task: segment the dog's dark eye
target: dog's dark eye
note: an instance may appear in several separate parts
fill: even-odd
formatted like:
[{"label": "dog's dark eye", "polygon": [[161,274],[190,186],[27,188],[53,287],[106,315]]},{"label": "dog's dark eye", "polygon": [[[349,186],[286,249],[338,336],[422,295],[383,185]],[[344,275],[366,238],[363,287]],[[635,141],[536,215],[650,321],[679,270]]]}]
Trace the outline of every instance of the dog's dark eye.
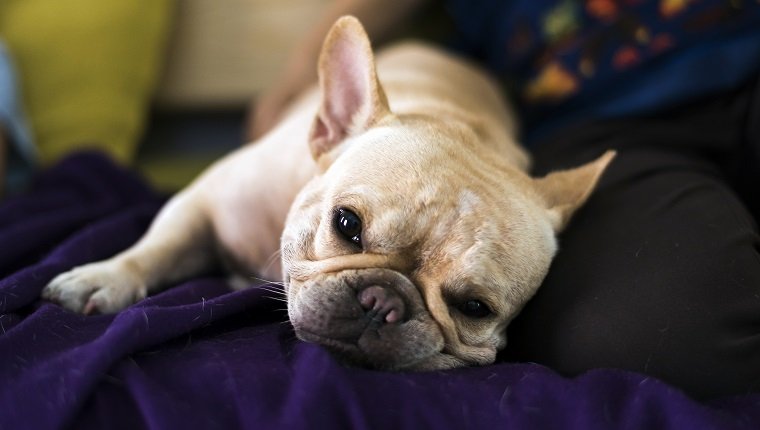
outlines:
[{"label": "dog's dark eye", "polygon": [[340,235],[350,242],[358,246],[361,246],[362,223],[360,218],[353,212],[347,209],[341,208],[336,212],[335,221],[336,228]]},{"label": "dog's dark eye", "polygon": [[466,316],[472,318],[483,318],[488,316],[492,313],[488,306],[482,302],[477,300],[469,300],[462,303],[458,306],[459,311]]}]

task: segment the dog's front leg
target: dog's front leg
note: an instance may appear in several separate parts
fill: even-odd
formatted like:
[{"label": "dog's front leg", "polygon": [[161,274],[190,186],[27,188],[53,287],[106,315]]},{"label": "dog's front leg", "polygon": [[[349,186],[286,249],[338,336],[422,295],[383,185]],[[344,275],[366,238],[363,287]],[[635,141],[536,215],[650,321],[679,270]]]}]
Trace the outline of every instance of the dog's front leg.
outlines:
[{"label": "dog's front leg", "polygon": [[174,197],[160,212],[143,238],[130,248],[110,259],[77,267],[54,278],[43,290],[42,297],[60,304],[71,311],[87,313],[114,313],[145,297],[149,293],[153,292],[166,285],[194,275],[210,267],[215,261],[215,253],[212,244],[212,231],[201,195],[191,188]]}]

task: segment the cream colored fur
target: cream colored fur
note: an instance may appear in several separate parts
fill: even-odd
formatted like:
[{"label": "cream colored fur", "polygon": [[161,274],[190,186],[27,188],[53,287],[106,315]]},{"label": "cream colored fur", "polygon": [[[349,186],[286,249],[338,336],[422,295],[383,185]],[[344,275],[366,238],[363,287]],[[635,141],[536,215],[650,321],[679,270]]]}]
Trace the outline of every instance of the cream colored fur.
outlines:
[{"label": "cream colored fur", "polygon": [[[431,47],[410,43],[389,48],[377,56],[377,69],[366,33],[353,17],[340,18],[325,40],[319,65],[320,85],[292,106],[282,123],[257,143],[244,147],[219,161],[165,206],[147,233],[136,245],[111,259],[79,267],[52,280],[42,295],[76,312],[116,312],[168,284],[197,274],[221,261],[234,272],[285,282],[290,320],[300,338],[324,344],[351,361],[387,369],[436,369],[493,362],[497,351],[506,345],[505,328],[542,283],[557,248],[556,234],[586,199],[615,153],[610,152],[585,166],[536,179],[528,177],[529,157],[516,143],[516,123],[496,84],[476,67]],[[403,320],[369,321],[356,297],[370,286],[379,286],[403,305]],[[351,209],[362,221],[361,248],[336,232],[336,210]],[[475,300],[488,306],[489,316],[474,318],[461,313],[461,304]]]}]

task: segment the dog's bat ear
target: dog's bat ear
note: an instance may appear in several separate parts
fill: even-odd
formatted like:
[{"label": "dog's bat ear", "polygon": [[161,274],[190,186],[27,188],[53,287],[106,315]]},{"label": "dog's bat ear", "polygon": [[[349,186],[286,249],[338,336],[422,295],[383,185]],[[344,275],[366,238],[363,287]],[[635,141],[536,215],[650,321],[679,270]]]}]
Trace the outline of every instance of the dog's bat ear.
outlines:
[{"label": "dog's bat ear", "polygon": [[579,167],[568,170],[553,172],[542,178],[533,180],[535,187],[544,200],[554,230],[558,232],[564,228],[574,212],[586,202],[604,171],[616,155],[615,151],[610,150],[595,160]]},{"label": "dog's bat ear", "polygon": [[309,142],[312,154],[315,160],[333,148],[351,134],[366,130],[390,113],[386,96],[377,78],[374,58],[370,42],[366,33],[360,22],[352,16],[344,16],[337,20],[329,32],[323,44],[318,66],[319,83],[322,92],[320,108],[310,131]]}]

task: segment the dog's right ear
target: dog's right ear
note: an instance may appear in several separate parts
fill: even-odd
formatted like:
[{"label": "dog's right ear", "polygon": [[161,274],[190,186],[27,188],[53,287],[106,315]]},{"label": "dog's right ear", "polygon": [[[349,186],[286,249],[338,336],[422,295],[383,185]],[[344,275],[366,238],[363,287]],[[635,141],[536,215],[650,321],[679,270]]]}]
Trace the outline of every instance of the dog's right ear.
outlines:
[{"label": "dog's right ear", "polygon": [[551,224],[557,233],[565,227],[573,213],[586,201],[596,186],[599,179],[616,155],[615,150],[609,150],[595,160],[579,167],[568,170],[554,172],[542,178],[533,180],[535,188],[543,198]]},{"label": "dog's right ear", "polygon": [[329,32],[324,42],[319,60],[318,69],[319,82],[322,93],[322,98],[319,110],[309,134],[309,143],[312,155],[317,160],[350,135],[364,131],[391,113],[383,90],[377,79],[373,53],[367,34],[359,21],[351,16],[344,16],[337,20]]}]

